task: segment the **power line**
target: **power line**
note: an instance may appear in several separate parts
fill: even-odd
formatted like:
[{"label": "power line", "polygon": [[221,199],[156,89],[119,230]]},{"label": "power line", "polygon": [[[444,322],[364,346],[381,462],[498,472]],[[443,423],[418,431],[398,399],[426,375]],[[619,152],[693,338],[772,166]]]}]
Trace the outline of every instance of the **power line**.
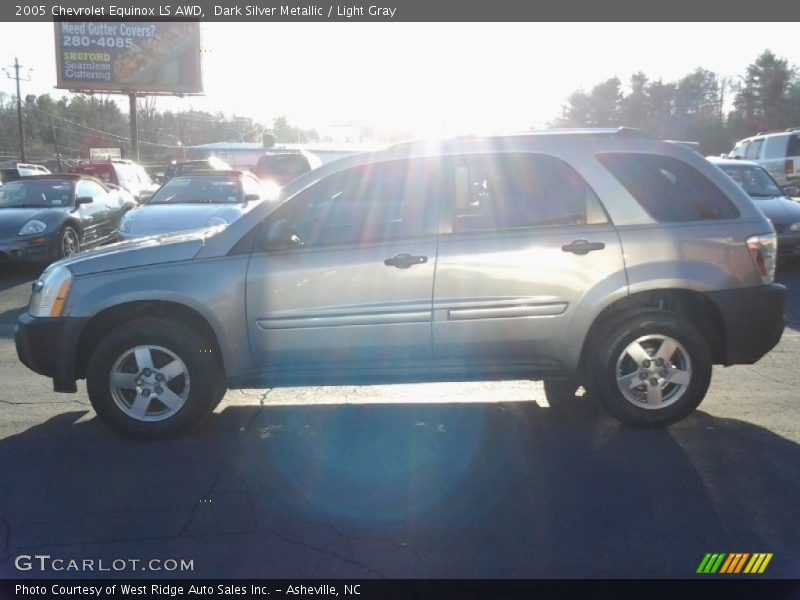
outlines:
[{"label": "power line", "polygon": [[[75,126],[83,128],[111,139],[128,142],[132,139],[131,138],[97,129],[84,124],[67,119],[61,116],[50,113],[36,107],[30,106],[29,108],[40,113],[48,116],[52,118],[57,119]],[[140,140],[140,143],[153,146],[168,148],[182,148],[182,146],[178,145],[163,144],[159,143]],[[59,126],[56,125],[57,128],[65,131],[72,131]]]}]

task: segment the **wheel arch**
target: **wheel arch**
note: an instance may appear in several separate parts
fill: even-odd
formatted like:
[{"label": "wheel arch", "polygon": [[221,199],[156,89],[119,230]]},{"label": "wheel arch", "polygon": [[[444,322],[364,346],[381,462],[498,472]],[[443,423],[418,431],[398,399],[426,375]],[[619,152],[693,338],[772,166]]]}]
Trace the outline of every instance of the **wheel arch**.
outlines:
[{"label": "wheel arch", "polygon": [[85,378],[90,357],[105,333],[122,324],[141,318],[161,318],[174,320],[193,328],[207,341],[209,350],[217,356],[221,367],[225,370],[225,359],[217,336],[212,326],[204,316],[187,305],[171,301],[140,300],[127,302],[109,307],[95,314],[83,329],[77,343],[75,371],[77,378]]},{"label": "wheel arch", "polygon": [[69,216],[61,223],[58,229],[59,235],[63,231],[65,227],[69,226],[75,230],[79,237],[79,241],[82,241],[84,233],[79,220],[72,216]]},{"label": "wheel arch", "polygon": [[606,325],[625,312],[649,308],[668,311],[686,319],[700,334],[707,341],[714,364],[726,364],[726,337],[725,326],[722,314],[716,304],[701,292],[678,288],[669,288],[636,293],[620,299],[605,307],[594,320],[584,339],[579,360],[579,371],[584,372],[588,365],[590,351],[596,344],[596,340],[603,335]]}]

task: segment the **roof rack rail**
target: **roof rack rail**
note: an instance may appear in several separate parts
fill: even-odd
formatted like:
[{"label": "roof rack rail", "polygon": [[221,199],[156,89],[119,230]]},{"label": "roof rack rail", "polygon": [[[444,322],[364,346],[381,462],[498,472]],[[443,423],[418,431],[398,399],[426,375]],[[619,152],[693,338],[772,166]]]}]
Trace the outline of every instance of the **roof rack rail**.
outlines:
[{"label": "roof rack rail", "polygon": [[656,139],[656,137],[648,132],[636,128],[626,127],[619,127],[616,133],[621,136],[638,137],[652,139]]},{"label": "roof rack rail", "polygon": [[800,131],[800,127],[791,127],[789,128],[788,128],[784,131],[789,132]]}]

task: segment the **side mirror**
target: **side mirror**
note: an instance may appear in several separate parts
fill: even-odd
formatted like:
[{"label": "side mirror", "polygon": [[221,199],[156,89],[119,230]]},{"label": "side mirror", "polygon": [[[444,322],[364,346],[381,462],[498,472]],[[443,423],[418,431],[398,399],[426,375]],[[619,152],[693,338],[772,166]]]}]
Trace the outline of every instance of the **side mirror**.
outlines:
[{"label": "side mirror", "polygon": [[144,204],[148,203],[153,194],[142,194],[139,199],[139,204]]},{"label": "side mirror", "polygon": [[261,199],[260,195],[250,193],[252,194],[246,194],[244,197],[244,202],[246,203],[252,201],[257,201]]},{"label": "side mirror", "polygon": [[786,196],[791,197],[795,197],[800,196],[800,188],[799,188],[795,186],[788,186],[783,188],[783,191]]},{"label": "side mirror", "polygon": [[258,246],[264,251],[274,251],[300,247],[304,245],[303,241],[292,229],[287,219],[281,219],[276,221],[263,231],[260,237]]},{"label": "side mirror", "polygon": [[93,198],[88,196],[84,196],[82,197],[77,197],[76,200],[76,206],[80,206],[80,205],[93,203]]}]

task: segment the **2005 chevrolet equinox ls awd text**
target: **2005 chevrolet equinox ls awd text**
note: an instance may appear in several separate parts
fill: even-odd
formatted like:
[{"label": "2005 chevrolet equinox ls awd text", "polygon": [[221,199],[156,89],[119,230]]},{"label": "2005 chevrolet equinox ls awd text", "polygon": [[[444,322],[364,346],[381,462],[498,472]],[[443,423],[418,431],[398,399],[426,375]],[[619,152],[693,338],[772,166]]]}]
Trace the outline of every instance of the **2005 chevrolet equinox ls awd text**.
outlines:
[{"label": "2005 chevrolet equinox ls awd text", "polygon": [[699,405],[709,386],[712,364],[754,363],[779,341],[784,325],[785,288],[773,282],[777,240],[772,226],[735,182],[692,150],[623,128],[604,130],[556,130],[522,135],[406,143],[332,162],[293,181],[275,203],[263,203],[226,228],[127,242],[70,257],[51,265],[34,284],[28,311],[19,318],[16,340],[19,358],[34,371],[53,378],[55,391],[76,392],[76,379],[86,378],[91,402],[101,419],[123,433],[149,438],[177,433],[213,410],[229,387],[483,379],[543,379],[550,403],[567,402],[581,385],[616,418],[635,425],[665,425],[686,417]]}]

